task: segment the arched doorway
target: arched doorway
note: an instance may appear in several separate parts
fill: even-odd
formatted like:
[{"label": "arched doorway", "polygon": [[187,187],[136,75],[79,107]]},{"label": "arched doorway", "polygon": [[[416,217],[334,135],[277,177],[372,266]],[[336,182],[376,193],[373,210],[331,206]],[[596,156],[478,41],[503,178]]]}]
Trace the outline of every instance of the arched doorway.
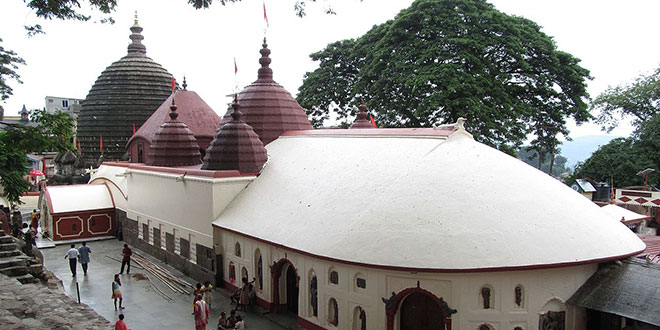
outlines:
[{"label": "arched doorway", "polygon": [[405,289],[397,293],[392,291],[391,297],[382,299],[385,305],[387,324],[387,330],[451,330],[451,315],[458,311],[449,307],[442,297],[438,297],[432,293],[420,287],[419,281],[416,287]]},{"label": "arched doorway", "polygon": [[399,313],[399,318],[400,330],[444,330],[445,326],[444,313],[439,305],[430,297],[418,292],[414,292],[407,296],[402,302]]},{"label": "arched doorway", "polygon": [[298,311],[299,278],[296,269],[290,261],[284,258],[273,264],[271,271],[273,292],[273,297],[270,310],[274,312],[288,311],[297,315]]},{"label": "arched doorway", "polygon": [[286,299],[287,311],[296,315],[298,314],[298,299],[299,289],[297,283],[297,275],[295,269],[292,265],[288,265],[286,273]]}]

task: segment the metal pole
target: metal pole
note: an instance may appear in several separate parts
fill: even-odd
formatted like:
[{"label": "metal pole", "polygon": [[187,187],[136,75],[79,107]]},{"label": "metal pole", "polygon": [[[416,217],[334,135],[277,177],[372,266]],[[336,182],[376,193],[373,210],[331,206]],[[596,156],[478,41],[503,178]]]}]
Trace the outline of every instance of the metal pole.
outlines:
[{"label": "metal pole", "polygon": [[80,297],[80,293],[79,286],[78,282],[76,282],[76,286],[78,301],[79,305],[81,302]]}]

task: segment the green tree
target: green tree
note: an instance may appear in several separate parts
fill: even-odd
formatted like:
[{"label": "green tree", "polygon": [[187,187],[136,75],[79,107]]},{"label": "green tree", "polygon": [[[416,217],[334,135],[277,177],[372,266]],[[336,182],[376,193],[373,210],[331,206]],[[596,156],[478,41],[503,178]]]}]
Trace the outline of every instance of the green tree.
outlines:
[{"label": "green tree", "polygon": [[392,20],[374,27],[362,37],[333,43],[321,51],[311,55],[312,59],[320,62],[317,70],[307,73],[298,94],[298,101],[307,110],[317,128],[329,118],[329,111],[336,111],[340,120],[346,120],[354,114],[354,106],[363,99],[366,103],[379,125],[393,127],[427,127],[456,121],[460,117],[468,117],[468,126],[476,139],[512,153],[531,132],[539,142],[533,146],[543,153],[556,151],[558,134],[568,135],[565,123],[566,117],[572,117],[579,123],[591,119],[586,102],[587,96],[585,80],[589,78],[589,72],[579,65],[579,59],[558,50],[551,37],[544,34],[536,23],[520,17],[510,16],[498,11],[484,0],[418,0],[402,11]]},{"label": "green tree", "polygon": [[26,155],[28,153],[38,153],[46,151],[53,151],[60,152],[74,149],[72,144],[74,120],[71,116],[64,112],[57,112],[53,114],[47,113],[43,110],[31,110],[31,120],[39,126],[27,126],[20,124],[1,124],[4,131],[0,131],[0,183],[4,188],[5,194],[10,202],[17,203],[21,195],[30,188],[24,177],[29,171]]},{"label": "green tree", "polygon": [[554,177],[559,177],[563,174],[567,173],[571,173],[571,169],[566,166],[568,159],[560,154],[560,150],[557,150],[557,154],[554,158],[553,164],[551,164],[551,160],[553,157],[548,152],[540,158],[538,153],[535,149],[528,146],[523,146],[517,153],[516,157],[529,165],[535,167],[544,172],[549,174]]},{"label": "green tree", "polygon": [[601,94],[593,101],[592,108],[599,111],[599,114],[596,122],[603,126],[604,130],[610,131],[618,126],[618,117],[632,117],[634,120],[633,124],[638,127],[645,121],[649,120],[660,113],[660,67],[650,74],[638,77],[633,83],[609,88],[605,92]]},{"label": "green tree", "polygon": [[[22,83],[19,74],[15,71],[18,69],[18,65],[25,64],[25,61],[14,52],[10,50],[5,50],[1,44],[0,46],[0,101],[3,101],[10,97],[13,93],[13,89],[9,85],[8,80],[11,79],[15,80],[19,83]],[[0,104],[0,112],[2,112],[2,107]],[[3,41],[0,37],[0,43]]]}]

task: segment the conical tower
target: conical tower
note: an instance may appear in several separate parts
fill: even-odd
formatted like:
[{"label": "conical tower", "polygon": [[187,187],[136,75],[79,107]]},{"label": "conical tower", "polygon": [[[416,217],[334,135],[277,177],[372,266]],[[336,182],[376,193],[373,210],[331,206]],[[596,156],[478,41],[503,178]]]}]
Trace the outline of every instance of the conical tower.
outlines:
[{"label": "conical tower", "polygon": [[131,32],[127,55],[105,69],[95,82],[82,105],[78,121],[77,135],[85,162],[90,163],[97,160],[101,154],[100,141],[102,136],[103,142],[103,154],[105,160],[120,160],[124,154],[126,143],[133,133],[133,125],[139,128],[171,93],[171,87],[172,75],[160,65],[146,55],[146,46],[141,42],[144,38],[141,33],[143,29],[138,23],[136,14],[134,25],[130,27]]},{"label": "conical tower", "polygon": [[243,120],[237,98],[235,97],[234,101],[228,110],[231,119],[227,123],[223,124],[219,127],[211,144],[206,152],[202,169],[211,170],[237,170],[242,173],[259,173],[267,160],[267,152],[264,145],[250,125]]},{"label": "conical tower", "polygon": [[170,120],[162,124],[157,132],[150,146],[147,165],[166,166],[181,166],[202,164],[198,145],[196,140],[192,133],[185,124],[177,120],[178,114],[173,96],[169,116]]},{"label": "conical tower", "polygon": [[[258,71],[258,79],[241,91],[238,96],[245,122],[251,126],[265,145],[276,139],[285,131],[313,129],[303,109],[287,90],[273,80],[273,71],[269,66],[271,62],[268,46],[264,37],[259,62],[262,66]],[[229,110],[223,118],[223,123],[229,122],[231,117]]]},{"label": "conical tower", "polygon": [[368,115],[366,111],[367,110],[366,106],[363,101],[358,108],[359,110],[357,117],[353,124],[350,127],[350,129],[365,129],[374,128],[370,120],[367,119]]}]

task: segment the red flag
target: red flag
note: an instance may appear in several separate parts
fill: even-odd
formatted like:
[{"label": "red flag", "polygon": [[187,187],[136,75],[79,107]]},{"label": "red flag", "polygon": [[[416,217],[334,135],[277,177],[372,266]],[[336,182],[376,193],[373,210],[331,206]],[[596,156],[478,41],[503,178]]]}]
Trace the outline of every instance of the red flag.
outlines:
[{"label": "red flag", "polygon": [[268,18],[266,13],[265,0],[263,3],[264,19],[266,23],[267,27],[269,27],[269,25]]},{"label": "red flag", "polygon": [[237,64],[234,56],[234,66],[235,74],[237,74]]},{"label": "red flag", "polygon": [[80,141],[77,141],[77,148],[79,152],[79,154],[82,154],[81,145],[80,146]]},{"label": "red flag", "polygon": [[133,136],[136,132],[136,130],[134,122],[132,125],[133,132]]},{"label": "red flag", "polygon": [[370,120],[371,124],[375,127],[373,128],[378,128],[372,115],[370,113]]},{"label": "red flag", "polygon": [[172,92],[173,94],[176,88],[176,84],[174,76],[172,79]]},{"label": "red flag", "polygon": [[100,136],[100,149],[102,152],[103,148],[103,138],[104,137]]}]

